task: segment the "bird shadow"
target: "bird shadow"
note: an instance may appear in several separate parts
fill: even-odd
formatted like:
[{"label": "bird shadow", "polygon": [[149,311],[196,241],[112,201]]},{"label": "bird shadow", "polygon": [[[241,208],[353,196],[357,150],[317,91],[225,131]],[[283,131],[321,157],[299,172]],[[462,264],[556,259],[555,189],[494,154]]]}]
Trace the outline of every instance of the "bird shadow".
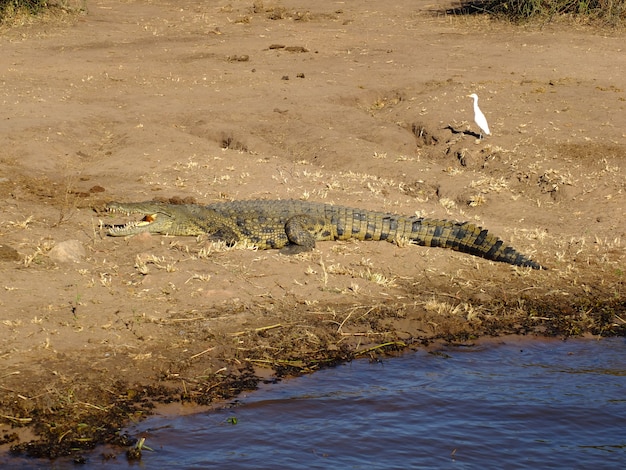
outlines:
[{"label": "bird shadow", "polygon": [[444,128],[450,130],[453,134],[457,134],[468,135],[476,138],[477,139],[482,139],[483,137],[482,135],[473,131],[469,130],[458,130],[454,128],[450,125],[449,125]]}]

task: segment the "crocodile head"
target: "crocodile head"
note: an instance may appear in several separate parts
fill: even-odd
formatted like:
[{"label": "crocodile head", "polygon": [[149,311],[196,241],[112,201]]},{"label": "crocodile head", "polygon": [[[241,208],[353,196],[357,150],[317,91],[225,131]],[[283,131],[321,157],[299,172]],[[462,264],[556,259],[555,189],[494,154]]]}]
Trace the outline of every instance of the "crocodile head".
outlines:
[{"label": "crocodile head", "polygon": [[188,218],[184,216],[184,206],[179,206],[157,202],[151,202],[125,203],[112,202],[106,205],[107,212],[120,213],[127,216],[136,215],[143,218],[137,221],[133,221],[120,225],[111,225],[107,226],[109,236],[128,236],[143,233],[168,234],[173,235],[180,234],[181,227]]}]

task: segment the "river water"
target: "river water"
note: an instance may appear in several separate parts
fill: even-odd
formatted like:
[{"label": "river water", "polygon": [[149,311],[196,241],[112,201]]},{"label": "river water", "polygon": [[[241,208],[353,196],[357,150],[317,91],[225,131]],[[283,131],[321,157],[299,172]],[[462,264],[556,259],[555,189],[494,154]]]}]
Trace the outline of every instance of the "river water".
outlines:
[{"label": "river water", "polygon": [[[626,342],[624,338],[592,340],[523,340],[513,338],[470,346],[440,348],[432,352],[420,351],[380,362],[358,361],[299,378],[262,386],[260,390],[240,397],[230,406],[207,413],[176,417],[153,417],[129,429],[132,434],[140,433],[154,452],[144,451],[142,462],[129,464],[123,455],[104,461],[97,450],[81,468],[261,469],[266,468],[304,469],[497,468],[517,469],[528,468],[576,468],[613,469],[626,467]],[[59,460],[42,468],[77,468],[73,464]],[[27,468],[35,468],[39,462],[31,461]]]}]

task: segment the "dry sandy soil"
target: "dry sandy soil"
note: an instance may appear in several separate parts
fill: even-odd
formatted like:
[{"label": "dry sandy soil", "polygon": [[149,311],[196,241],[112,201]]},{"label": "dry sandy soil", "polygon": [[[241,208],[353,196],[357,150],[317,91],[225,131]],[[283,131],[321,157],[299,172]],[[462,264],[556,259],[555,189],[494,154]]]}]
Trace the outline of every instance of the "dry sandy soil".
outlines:
[{"label": "dry sandy soil", "polygon": [[[0,147],[0,436],[4,447],[32,455],[57,456],[101,442],[133,443],[117,432],[124,423],[149,413],[152,403],[182,400],[204,404],[255,386],[259,378],[306,372],[353,357],[374,356],[450,341],[470,341],[496,335],[623,335],[626,331],[625,269],[626,207],[626,59],[624,33],[562,24],[518,26],[442,13],[449,4],[413,0],[344,2],[334,1],[136,1],[88,1],[86,14],[4,29],[0,38],[1,122]],[[292,256],[223,245],[194,237],[140,236],[128,239],[107,237],[102,227],[115,220],[101,210],[108,200],[139,201],[159,198],[208,203],[233,199],[292,198],[479,223],[550,269],[538,271],[496,263],[447,250],[373,242],[323,242],[311,253]],[[478,142],[470,98],[476,91],[494,134]]]}]

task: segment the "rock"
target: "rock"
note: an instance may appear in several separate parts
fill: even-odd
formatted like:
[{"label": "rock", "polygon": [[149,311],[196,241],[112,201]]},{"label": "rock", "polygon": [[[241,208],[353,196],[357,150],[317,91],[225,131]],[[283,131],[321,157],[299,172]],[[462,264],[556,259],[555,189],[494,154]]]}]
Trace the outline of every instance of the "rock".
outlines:
[{"label": "rock", "polygon": [[20,257],[17,251],[13,248],[7,245],[1,244],[0,245],[0,262],[3,261],[16,261],[20,259]]},{"label": "rock", "polygon": [[86,251],[82,244],[77,240],[68,240],[56,244],[50,251],[48,255],[50,258],[57,262],[81,262],[86,256]]}]

